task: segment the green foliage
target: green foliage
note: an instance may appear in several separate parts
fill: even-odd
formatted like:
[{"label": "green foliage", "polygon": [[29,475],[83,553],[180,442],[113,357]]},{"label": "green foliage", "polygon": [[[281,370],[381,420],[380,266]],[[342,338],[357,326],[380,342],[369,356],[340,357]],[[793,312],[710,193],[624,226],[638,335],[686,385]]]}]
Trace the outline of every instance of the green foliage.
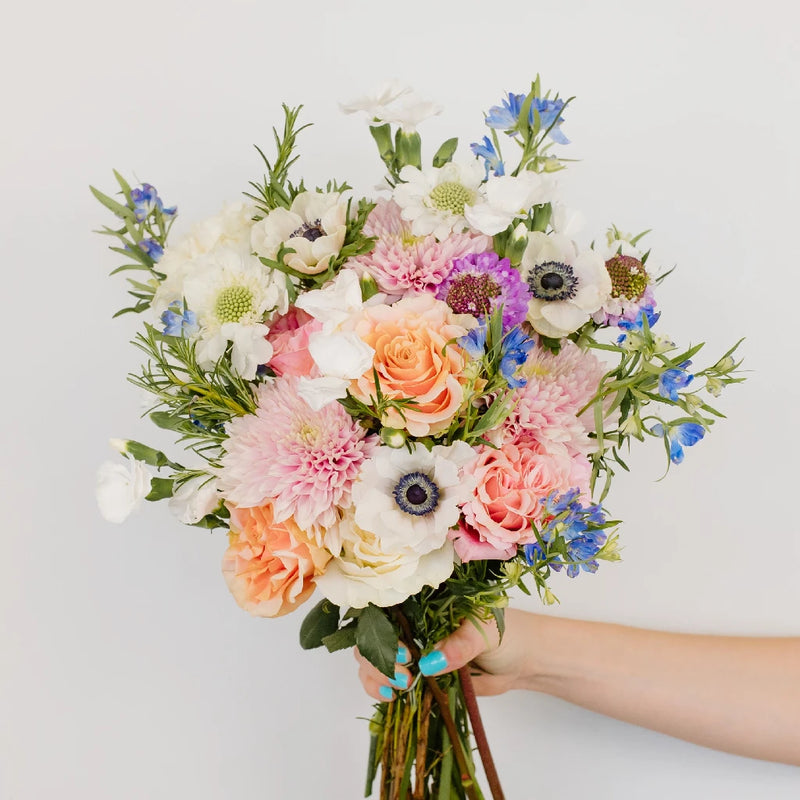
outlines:
[{"label": "green foliage", "polygon": [[146,239],[152,240],[164,248],[176,214],[166,215],[158,208],[153,208],[141,223],[136,220],[130,186],[120,173],[113,170],[124,202],[119,202],[90,185],[90,191],[99,202],[121,220],[122,226],[113,228],[106,225],[96,233],[118,240],[116,244],[109,245],[109,249],[125,258],[126,262],[111,271],[111,275],[123,272],[134,271],[146,273],[144,281],[128,277],[130,287],[128,292],[136,301],[133,305],[125,307],[114,313],[114,317],[127,313],[141,313],[150,307],[157,285],[164,276],[157,270],[155,260],[139,245]]},{"label": "green foliage", "polygon": [[312,649],[323,646],[325,638],[335,633],[339,625],[339,607],[324,598],[314,606],[302,622],[300,630],[300,644],[303,649]]},{"label": "green foliage", "polygon": [[355,640],[361,654],[381,672],[389,677],[394,677],[397,652],[398,630],[388,617],[385,610],[374,605],[370,604],[359,614],[355,631]]},{"label": "green foliage", "polygon": [[441,168],[446,164],[451,162],[458,145],[458,138],[450,138],[443,143],[436,152],[432,160],[432,166],[436,168]]},{"label": "green foliage", "polygon": [[309,127],[311,123],[298,126],[298,118],[303,105],[292,108],[283,103],[284,121],[283,133],[279,134],[276,128],[272,129],[277,154],[273,164],[259,147],[255,146],[267,169],[261,183],[249,182],[257,194],[244,193],[253,200],[263,216],[278,207],[289,208],[295,196],[305,190],[302,180],[296,187],[288,179],[289,171],[299,157],[294,154],[298,134]]}]

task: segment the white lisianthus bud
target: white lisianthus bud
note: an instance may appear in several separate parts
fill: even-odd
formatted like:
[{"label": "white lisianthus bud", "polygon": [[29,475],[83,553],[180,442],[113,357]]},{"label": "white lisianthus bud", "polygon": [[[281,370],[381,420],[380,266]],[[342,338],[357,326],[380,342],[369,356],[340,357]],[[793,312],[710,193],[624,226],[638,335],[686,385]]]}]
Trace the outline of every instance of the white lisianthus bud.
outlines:
[{"label": "white lisianthus bud", "polygon": [[382,442],[389,447],[396,449],[403,447],[407,439],[406,431],[388,427],[381,428],[380,437]]},{"label": "white lisianthus bud", "polygon": [[170,511],[184,524],[191,525],[197,523],[220,505],[221,497],[217,490],[218,481],[205,475],[201,475],[188,480],[177,489],[169,501]]},{"label": "white lisianthus bud", "polygon": [[129,457],[127,466],[113,462],[104,462],[98,470],[96,496],[101,515],[109,522],[121,523],[137,508],[150,491],[152,479],[152,475],[144,463]]}]

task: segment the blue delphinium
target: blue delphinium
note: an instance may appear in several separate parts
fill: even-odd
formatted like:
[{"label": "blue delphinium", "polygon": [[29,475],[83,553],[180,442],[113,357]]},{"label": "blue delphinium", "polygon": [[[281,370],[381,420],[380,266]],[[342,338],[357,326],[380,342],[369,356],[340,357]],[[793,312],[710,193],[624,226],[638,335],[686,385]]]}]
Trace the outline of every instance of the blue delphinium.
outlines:
[{"label": "blue delphinium", "polygon": [[504,165],[492,141],[487,136],[483,136],[483,143],[471,143],[470,148],[475,156],[484,159],[485,171],[485,177],[488,179],[490,171],[496,176],[502,176],[505,174]]},{"label": "blue delphinium", "polygon": [[478,326],[470,329],[468,333],[457,340],[458,345],[464,349],[468,353],[471,358],[476,359],[480,358],[484,355],[485,351],[487,335],[487,327],[485,321],[481,320]]},{"label": "blue delphinium", "polygon": [[644,321],[647,320],[648,329],[651,329],[656,324],[660,317],[660,312],[655,312],[654,307],[650,305],[644,305],[639,311],[633,321],[625,319],[621,319],[617,324],[617,327],[627,332],[620,335],[617,340],[617,344],[622,344],[626,339],[629,332],[637,333],[642,331],[644,327]]},{"label": "blue delphinium", "polygon": [[658,391],[661,396],[669,399],[673,402],[677,402],[679,399],[678,391],[686,387],[695,377],[685,369],[693,362],[686,360],[676,368],[671,368],[666,370],[660,375],[658,385]]},{"label": "blue delphinium", "polygon": [[510,388],[516,389],[526,385],[526,379],[515,376],[517,369],[526,362],[529,351],[534,347],[535,341],[526,335],[519,327],[514,327],[504,336],[501,349],[500,371]]},{"label": "blue delphinium", "polygon": [[[673,426],[669,426],[666,434],[669,442],[670,459],[673,464],[680,464],[684,459],[684,448],[694,445],[704,437],[705,429],[701,424],[693,422],[686,422]],[[665,433],[664,426],[659,422],[650,430],[653,434],[664,437]]]},{"label": "blue delphinium", "polygon": [[134,215],[137,222],[142,222],[156,209],[166,216],[174,216],[177,212],[177,206],[165,208],[161,199],[158,194],[156,189],[150,184],[144,182],[140,188],[135,188],[131,190],[131,199],[134,204]]},{"label": "blue delphinium", "polygon": [[[599,564],[596,557],[607,541],[607,537],[602,527],[606,521],[606,516],[599,504],[594,504],[584,507],[579,500],[580,490],[575,488],[559,496],[555,492],[543,500],[546,515],[551,518],[540,532],[540,540],[546,544],[552,543],[556,537],[561,537],[566,545],[567,555],[566,562],[559,555],[549,561],[550,565],[555,571],[559,571],[566,565],[568,577],[576,577],[581,570],[592,573],[597,571]],[[544,559],[546,555],[539,542],[525,545],[523,549],[528,563],[533,564]]]},{"label": "blue delphinium", "polygon": [[154,239],[150,238],[146,238],[137,243],[142,251],[153,259],[153,261],[158,262],[163,255],[164,251],[162,245]]},{"label": "blue delphinium", "polygon": [[197,333],[198,329],[197,321],[195,312],[185,308],[181,302],[176,300],[172,302],[162,314],[160,318],[165,327],[163,333],[168,336],[189,337]]},{"label": "blue delphinium", "polygon": [[[528,124],[533,126],[537,112],[540,120],[540,129],[548,131],[548,135],[556,142],[560,144],[569,144],[569,139],[560,131],[560,126],[564,120],[560,115],[565,105],[564,101],[533,97],[531,103]],[[516,94],[509,92],[500,105],[491,107],[485,119],[486,125],[492,128],[504,131],[510,135],[516,135],[520,112],[527,98],[526,94]]]}]

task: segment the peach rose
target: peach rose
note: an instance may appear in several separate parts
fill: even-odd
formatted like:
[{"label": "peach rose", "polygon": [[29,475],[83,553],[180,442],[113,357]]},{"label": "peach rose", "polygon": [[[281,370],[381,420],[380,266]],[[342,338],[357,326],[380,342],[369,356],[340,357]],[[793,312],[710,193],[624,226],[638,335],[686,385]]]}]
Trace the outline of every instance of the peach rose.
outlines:
[{"label": "peach rose", "polygon": [[278,376],[289,375],[299,377],[317,377],[318,370],[308,350],[309,336],[322,329],[322,324],[300,309],[291,307],[288,313],[282,316],[272,323],[266,339],[273,345],[273,355],[268,364]]},{"label": "peach rose", "polygon": [[[379,305],[365,308],[353,324],[353,328],[360,338],[375,350],[373,365],[377,373],[383,395],[392,399],[411,398],[417,401],[403,410],[404,418],[395,409],[389,409],[382,421],[387,427],[404,428],[413,436],[424,436],[438,433],[447,428],[462,403],[465,359],[462,349],[448,341],[466,335],[468,329],[459,323],[472,319],[456,316],[445,303],[426,294],[402,299],[391,306]],[[376,394],[373,374],[371,369],[350,384],[350,394],[368,404]]]},{"label": "peach rose", "polygon": [[577,486],[583,491],[587,490],[589,472],[586,468],[588,461],[584,456],[572,456],[563,444],[549,442],[545,444],[533,440],[507,444],[496,450],[484,446],[476,461],[464,470],[477,480],[477,487],[471,500],[462,507],[466,528],[477,535],[478,541],[486,543],[499,550],[535,541],[530,522],[541,522],[543,507],[541,501],[553,492],[562,493]]},{"label": "peach rose", "polygon": [[292,518],[276,524],[271,502],[260,507],[231,509],[230,543],[222,562],[223,575],[237,603],[251,614],[264,617],[276,617],[290,612],[310,597],[315,588],[314,578],[322,573],[331,555],[308,542]]}]

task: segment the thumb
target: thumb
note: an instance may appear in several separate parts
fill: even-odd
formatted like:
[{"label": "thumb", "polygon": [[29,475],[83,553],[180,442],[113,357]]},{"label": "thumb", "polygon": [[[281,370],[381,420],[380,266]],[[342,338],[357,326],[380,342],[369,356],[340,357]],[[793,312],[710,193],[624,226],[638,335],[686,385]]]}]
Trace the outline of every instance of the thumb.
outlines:
[{"label": "thumb", "polygon": [[455,632],[437,644],[433,650],[419,660],[419,671],[426,676],[442,674],[459,669],[486,651],[495,648],[499,642],[499,633],[495,622],[476,622],[469,620],[464,620]]}]

